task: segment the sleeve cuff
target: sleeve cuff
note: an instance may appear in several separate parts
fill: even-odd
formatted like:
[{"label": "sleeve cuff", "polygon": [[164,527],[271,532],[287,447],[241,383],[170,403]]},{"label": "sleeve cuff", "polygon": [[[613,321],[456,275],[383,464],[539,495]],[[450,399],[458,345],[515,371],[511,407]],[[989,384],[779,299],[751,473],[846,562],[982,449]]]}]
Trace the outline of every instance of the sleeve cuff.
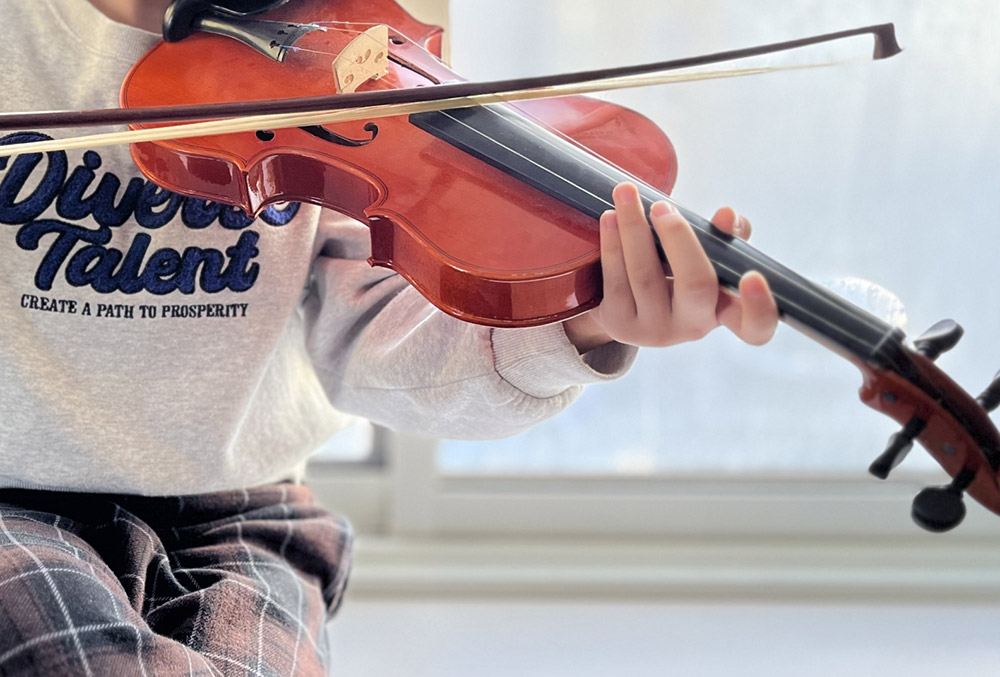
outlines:
[{"label": "sleeve cuff", "polygon": [[558,395],[570,387],[616,379],[628,371],[634,361],[638,351],[636,347],[612,342],[581,355],[567,337],[561,323],[538,327],[509,329],[503,328],[493,329],[491,335],[495,367],[500,376],[516,388],[533,397],[546,398]]}]

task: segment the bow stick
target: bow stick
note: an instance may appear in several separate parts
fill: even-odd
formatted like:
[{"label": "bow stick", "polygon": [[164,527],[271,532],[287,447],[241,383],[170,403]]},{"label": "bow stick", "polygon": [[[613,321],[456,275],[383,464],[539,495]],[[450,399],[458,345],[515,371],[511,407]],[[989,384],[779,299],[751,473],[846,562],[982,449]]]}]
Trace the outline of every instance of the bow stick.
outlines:
[{"label": "bow stick", "polygon": [[33,129],[59,127],[178,122],[197,119],[209,121],[67,139],[0,146],[0,157],[29,153],[229,133],[265,128],[270,129],[341,122],[357,119],[558,96],[699,79],[739,76],[831,64],[785,67],[763,67],[681,75],[666,72],[748,58],[869,34],[875,38],[873,60],[888,58],[900,52],[893,24],[885,23],[764,45],[666,61],[607,69],[494,81],[450,83],[418,88],[369,91],[287,99],[124,109],[111,109],[0,114],[0,129]]}]

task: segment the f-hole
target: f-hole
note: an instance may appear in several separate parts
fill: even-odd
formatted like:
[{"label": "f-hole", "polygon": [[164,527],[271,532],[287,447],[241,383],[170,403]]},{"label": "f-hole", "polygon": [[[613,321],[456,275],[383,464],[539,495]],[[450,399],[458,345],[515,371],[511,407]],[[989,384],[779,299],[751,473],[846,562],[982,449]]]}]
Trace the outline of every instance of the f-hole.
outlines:
[{"label": "f-hole", "polygon": [[379,128],[377,124],[373,122],[365,123],[363,129],[371,135],[366,139],[352,139],[333,132],[319,125],[305,126],[299,128],[304,131],[322,140],[339,145],[350,147],[361,147],[369,144],[375,139],[379,132]]}]

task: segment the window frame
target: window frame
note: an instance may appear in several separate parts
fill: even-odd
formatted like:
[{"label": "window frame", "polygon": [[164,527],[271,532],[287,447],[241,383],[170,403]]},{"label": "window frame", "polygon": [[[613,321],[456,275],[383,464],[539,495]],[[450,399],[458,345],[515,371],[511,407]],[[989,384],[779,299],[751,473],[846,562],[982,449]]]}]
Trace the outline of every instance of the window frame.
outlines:
[{"label": "window frame", "polygon": [[[830,474],[820,476],[759,474],[736,476],[684,475],[540,474],[493,475],[447,474],[439,471],[436,440],[381,430],[377,436],[376,463],[344,464],[317,461],[310,466],[309,479],[325,503],[345,512],[363,532],[384,537],[450,538],[458,536],[607,538],[611,537],[660,538],[710,537],[719,539],[847,537],[856,538],[905,537],[927,534],[910,520],[911,498],[925,486],[947,484],[944,472],[897,470],[889,481]],[[969,497],[965,499],[969,515],[956,531],[970,537],[995,537],[1000,531],[1000,520]]]}]

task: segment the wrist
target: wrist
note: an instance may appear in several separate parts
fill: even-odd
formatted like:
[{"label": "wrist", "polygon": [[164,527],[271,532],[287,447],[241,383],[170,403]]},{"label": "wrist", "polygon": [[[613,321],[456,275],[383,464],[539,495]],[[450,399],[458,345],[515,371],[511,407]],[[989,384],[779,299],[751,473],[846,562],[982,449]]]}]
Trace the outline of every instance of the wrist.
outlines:
[{"label": "wrist", "polygon": [[577,349],[579,353],[583,354],[593,349],[609,343],[613,340],[611,336],[607,334],[603,327],[594,316],[593,310],[563,321],[564,330],[568,339]]}]

